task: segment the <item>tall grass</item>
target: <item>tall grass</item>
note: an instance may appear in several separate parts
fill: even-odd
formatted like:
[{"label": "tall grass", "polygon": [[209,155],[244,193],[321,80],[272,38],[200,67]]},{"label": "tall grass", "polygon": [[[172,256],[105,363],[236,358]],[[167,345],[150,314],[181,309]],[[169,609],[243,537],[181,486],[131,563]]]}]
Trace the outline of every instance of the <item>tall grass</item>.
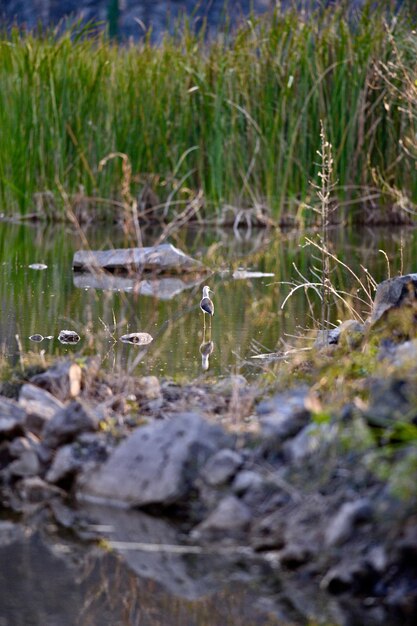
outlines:
[{"label": "tall grass", "polygon": [[[341,9],[331,9],[306,18],[294,11],[249,21],[233,33],[221,33],[208,43],[202,33],[196,35],[185,25],[155,48],[146,40],[140,44],[120,47],[100,36],[70,33],[21,34],[16,30],[0,41],[0,211],[31,213],[34,193],[52,191],[58,208],[64,206],[63,197],[119,198],[122,165],[115,159],[100,171],[97,164],[112,151],[126,154],[132,167],[135,194],[147,180],[162,199],[184,200],[203,190],[206,214],[214,215],[226,202],[238,206],[268,206],[276,218],[296,212],[302,204],[310,202],[311,180],[318,182],[315,153],[320,144],[320,119],[324,120],[326,134],[334,149],[334,172],[339,195],[345,199],[350,216],[361,217],[352,200],[392,189],[406,189],[409,197],[417,201],[417,180],[413,155],[403,149],[402,139],[415,136],[416,119],[398,104],[398,97],[380,69],[396,62],[399,50],[404,68],[413,68],[417,60],[416,34],[408,27],[406,14],[390,22],[385,11],[367,9],[349,18]],[[393,76],[392,81],[401,89],[401,77]]]}]

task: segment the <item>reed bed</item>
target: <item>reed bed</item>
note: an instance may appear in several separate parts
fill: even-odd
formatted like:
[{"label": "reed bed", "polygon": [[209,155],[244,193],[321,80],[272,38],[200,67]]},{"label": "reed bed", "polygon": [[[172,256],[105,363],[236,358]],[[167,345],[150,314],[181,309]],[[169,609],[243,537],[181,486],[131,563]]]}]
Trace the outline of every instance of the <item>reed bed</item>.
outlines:
[{"label": "reed bed", "polygon": [[[415,148],[417,99],[416,93],[417,39],[405,11],[391,20],[384,6],[375,11],[368,7],[355,15],[336,8],[306,17],[294,10],[248,21],[233,32],[222,32],[209,41],[183,23],[156,48],[146,38],[138,44],[120,46],[88,29],[31,34],[13,31],[0,40],[0,200],[2,213],[28,215],[40,208],[54,217],[65,217],[68,207],[80,202],[96,216],[117,216],[122,195],[123,168],[129,163],[129,191],[135,198],[144,188],[153,190],[169,214],[200,193],[205,217],[219,217],[225,204],[243,208],[264,207],[278,220],[288,216],[308,218],[312,192],[311,181],[319,183],[316,151],[319,147],[321,119],[334,151],[335,196],[342,202],[345,217],[352,220],[366,220],[364,205],[373,207],[373,219],[389,222],[393,204],[408,208],[417,200],[416,153]],[[113,152],[126,156],[107,160],[104,167],[98,164]]]}]

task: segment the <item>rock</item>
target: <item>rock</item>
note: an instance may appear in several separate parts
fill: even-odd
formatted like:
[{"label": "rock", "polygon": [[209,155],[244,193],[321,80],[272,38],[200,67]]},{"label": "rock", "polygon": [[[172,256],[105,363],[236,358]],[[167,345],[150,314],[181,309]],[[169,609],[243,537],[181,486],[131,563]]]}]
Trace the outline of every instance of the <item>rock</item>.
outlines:
[{"label": "rock", "polygon": [[326,330],[319,330],[316,337],[313,347],[320,350],[329,346],[330,345],[335,345],[339,343],[340,333],[340,327],[330,329]]},{"label": "rock", "polygon": [[243,463],[243,458],[238,453],[228,449],[223,449],[211,456],[201,471],[201,476],[206,483],[212,486],[222,485],[232,479],[236,472]]},{"label": "rock", "polygon": [[359,347],[362,341],[364,334],[364,325],[355,320],[351,319],[343,322],[337,327],[327,330],[322,330],[318,331],[313,347],[317,349],[322,349],[327,347],[330,345],[343,345],[350,349],[355,349]]},{"label": "rock", "polygon": [[43,439],[43,444],[51,448],[55,448],[59,445],[72,441],[77,435],[85,431],[93,431],[98,429],[98,419],[95,413],[90,410],[87,405],[79,401],[73,401],[66,407],[57,412],[51,420],[47,422],[42,433]]},{"label": "rock", "polygon": [[[369,425],[378,428],[386,428],[392,426],[396,419],[404,420],[404,417],[410,413],[410,400],[414,395],[413,386],[407,381],[394,378],[375,378],[370,381],[369,386],[370,398],[369,405],[364,412],[364,417]],[[415,417],[416,414],[415,409],[409,417]]]},{"label": "rock", "polygon": [[31,378],[31,383],[49,391],[55,397],[62,401],[77,397],[81,390],[82,372],[81,368],[78,364],[67,361],[60,361],[46,371]]},{"label": "rock", "polygon": [[53,498],[65,496],[65,492],[56,486],[48,484],[39,477],[29,477],[23,479],[19,482],[18,489],[20,497],[27,503],[39,503],[50,500]]},{"label": "rock", "polygon": [[288,569],[296,569],[300,566],[306,563],[311,558],[313,553],[307,546],[300,544],[295,544],[295,543],[284,547],[279,553],[278,558],[280,564]]},{"label": "rock", "polygon": [[146,376],[139,378],[135,386],[135,394],[138,400],[144,400],[149,401],[158,399],[161,395],[161,386],[159,380],[156,376]]},{"label": "rock", "polygon": [[69,330],[61,330],[58,336],[58,340],[63,344],[77,344],[80,340],[80,336],[75,331]]},{"label": "rock", "polygon": [[112,272],[117,271],[134,272],[169,273],[205,271],[202,263],[188,256],[171,244],[164,244],[151,247],[118,249],[95,251],[86,250],[78,251],[74,254],[73,263],[74,270],[88,271],[100,269]]},{"label": "rock", "polygon": [[319,424],[313,423],[306,426],[292,439],[285,442],[283,448],[285,460],[291,463],[300,464],[307,458],[318,452],[324,445],[329,444],[336,440],[339,433],[339,429],[337,424]]},{"label": "rock", "polygon": [[8,466],[8,470],[12,475],[19,476],[35,476],[39,474],[41,468],[39,460],[35,450],[28,448],[21,453],[18,459],[14,461]]},{"label": "rock", "polygon": [[225,537],[232,537],[235,539],[242,536],[248,528],[251,521],[251,515],[250,511],[239,499],[232,495],[228,495],[220,501],[218,505],[203,522],[196,526],[190,535],[195,539],[211,539],[209,540],[222,539]]},{"label": "rock", "polygon": [[138,346],[147,345],[153,341],[153,337],[149,333],[143,332],[136,332],[132,333],[126,334],[120,337],[120,342],[127,343]]},{"label": "rock", "polygon": [[0,397],[0,439],[6,437],[10,437],[16,434],[23,432],[23,428],[26,416],[24,409],[18,405],[16,401],[2,397]]},{"label": "rock", "polygon": [[407,305],[413,304],[416,298],[417,280],[417,274],[410,274],[396,277],[384,281],[378,285],[371,314],[371,323],[374,324],[383,318],[388,311]]},{"label": "rock", "polygon": [[257,408],[257,412],[262,430],[263,442],[263,447],[265,451],[276,450],[277,446],[285,440],[296,435],[310,420],[310,395],[308,390],[304,388],[300,388],[279,394],[268,400],[260,403]]},{"label": "rock", "polygon": [[265,517],[257,521],[252,528],[250,543],[255,550],[260,550],[283,549],[285,542],[285,516],[283,516],[282,511],[274,511]]},{"label": "rock", "polygon": [[364,498],[353,502],[348,502],[343,504],[335,515],[330,521],[325,533],[325,544],[329,547],[339,546],[348,540],[352,535],[357,524],[370,520],[372,516],[372,506],[368,499]]},{"label": "rock", "polygon": [[74,455],[74,446],[70,444],[58,449],[51,466],[45,477],[46,481],[52,483],[57,483],[74,475],[80,468],[82,464],[81,460]]},{"label": "rock", "polygon": [[288,493],[283,491],[274,481],[272,475],[270,480],[255,472],[244,470],[237,475],[232,485],[232,490],[251,510],[255,516],[267,514],[285,504],[289,501],[290,497]]},{"label": "rock", "polygon": [[21,388],[19,395],[19,405],[26,411],[25,424],[26,429],[38,435],[42,432],[44,425],[48,421],[54,416],[56,412],[64,408],[64,404],[47,391],[32,384],[24,384]]},{"label": "rock", "polygon": [[130,507],[152,505],[167,506],[184,501],[189,494],[202,467],[210,455],[219,448],[229,446],[232,442],[231,437],[218,427],[210,424],[197,414],[188,413],[177,416],[166,422],[156,422],[138,428],[112,452],[106,463],[100,468],[85,475],[79,483],[79,494],[81,498],[104,500],[122,503]]},{"label": "rock", "polygon": [[248,383],[244,376],[240,375],[231,375],[221,379],[215,384],[214,389],[215,393],[229,395],[236,391],[241,392],[245,391],[248,387]]},{"label": "rock", "polygon": [[350,350],[354,350],[360,347],[361,344],[364,337],[364,325],[355,320],[347,320],[339,326],[339,339],[338,341],[339,345],[346,347]]}]

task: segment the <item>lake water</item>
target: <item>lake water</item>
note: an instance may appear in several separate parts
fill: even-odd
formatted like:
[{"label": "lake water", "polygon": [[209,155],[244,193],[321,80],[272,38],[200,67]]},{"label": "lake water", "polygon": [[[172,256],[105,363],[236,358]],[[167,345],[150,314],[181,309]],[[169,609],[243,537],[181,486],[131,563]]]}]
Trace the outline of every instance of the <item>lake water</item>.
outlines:
[{"label": "lake water", "polygon": [[[184,380],[225,375],[238,371],[250,377],[260,372],[251,357],[259,352],[274,351],[293,341],[293,335],[305,334],[305,330],[314,326],[312,318],[320,315],[319,299],[310,290],[311,310],[303,289],[297,290],[282,311],[281,306],[290,289],[285,283],[298,279],[293,263],[305,277],[313,281],[312,269],[319,264],[312,248],[302,247],[304,236],[296,233],[240,232],[238,237],[230,230],[187,229],[170,241],[185,252],[201,260],[213,273],[207,278],[197,277],[192,284],[142,284],[123,290],[94,288],[91,277],[72,273],[72,260],[75,250],[87,247],[86,242],[65,224],[53,227],[0,223],[0,294],[2,309],[0,324],[0,356],[3,363],[15,364],[37,353],[45,356],[101,354],[103,368],[141,375],[150,374]],[[413,271],[417,239],[415,230],[364,230],[357,232],[339,228],[331,232],[331,250],[363,277],[362,264],[378,282],[387,277],[387,262],[380,248],[389,256],[392,274]],[[91,228],[85,232],[90,249],[133,246],[134,242],[116,228]],[[215,314],[210,329],[208,321],[204,330],[202,313],[199,308],[202,287],[206,282],[214,291]],[[120,343],[122,334],[138,331],[149,332],[155,338],[149,346],[141,347]],[[359,283],[339,265],[332,275],[332,283],[346,291],[355,291]],[[63,345],[58,340],[59,330],[75,330],[82,338],[77,345]],[[202,345],[210,340],[214,343],[207,372],[202,367]],[[274,274],[267,277],[241,279],[241,270]],[[147,232],[144,237],[146,245],[151,245],[157,240],[158,232]],[[333,307],[330,315],[333,322],[346,313]],[[36,343],[28,338],[36,334],[52,338]],[[32,264],[46,264],[45,270],[30,269]],[[156,291],[162,293],[162,298],[145,294]]]},{"label": "lake water", "polygon": [[[0,357],[4,367],[30,361],[34,352],[49,357],[69,355],[101,354],[103,368],[109,371],[157,375],[182,380],[217,378],[238,371],[253,379],[261,372],[258,364],[248,364],[255,353],[275,350],[312,327],[321,307],[312,293],[311,308],[302,289],[296,292],[283,312],[280,307],[291,287],[282,283],[293,281],[298,276],[293,264],[308,279],[317,261],[311,248],[302,247],[304,237],[298,233],[241,232],[191,229],[182,232],[170,241],[185,252],[199,259],[213,271],[209,277],[167,299],[129,291],[117,291],[88,287],[90,279],[84,274],[82,283],[72,270],[73,253],[87,244],[67,225],[48,227],[0,223],[0,295],[2,310],[0,321]],[[60,533],[53,524],[42,525],[44,532],[36,531],[37,520],[27,524],[0,519],[0,626],[274,626],[350,624],[350,607],[342,607],[334,600],[330,604],[294,577],[290,582],[244,554],[179,554],[168,547],[182,542],[176,530],[162,520],[155,520],[139,512],[109,511],[99,508],[88,513],[103,538],[99,543]],[[331,231],[331,250],[363,277],[365,266],[377,281],[387,278],[387,254],[392,274],[415,271],[417,233],[413,230],[352,230],[339,228]],[[200,347],[204,339],[203,315],[198,307],[204,282],[214,290],[215,314],[210,329],[214,346],[207,371],[202,369]],[[85,234],[91,249],[130,246],[134,243],[115,227],[88,229]],[[143,348],[119,342],[120,335],[138,330],[151,333],[155,341]],[[359,283],[340,266],[331,274],[334,286],[354,293]],[[75,330],[82,338],[77,345],[62,345],[57,338],[61,329]],[[233,278],[235,271],[274,273],[274,277]],[[54,338],[35,343],[28,338],[36,333]],[[152,245],[159,233],[145,233],[145,244]],[[333,306],[330,316],[334,322],[342,314]],[[34,263],[47,265],[45,270],[30,269]]]}]

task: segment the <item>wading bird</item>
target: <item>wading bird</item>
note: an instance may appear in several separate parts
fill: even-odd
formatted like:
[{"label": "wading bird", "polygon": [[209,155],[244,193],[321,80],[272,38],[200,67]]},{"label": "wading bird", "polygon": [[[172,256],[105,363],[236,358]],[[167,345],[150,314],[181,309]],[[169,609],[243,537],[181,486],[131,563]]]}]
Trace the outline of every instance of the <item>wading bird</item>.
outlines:
[{"label": "wading bird", "polygon": [[214,305],[212,301],[209,296],[209,292],[214,293],[210,288],[209,286],[204,286],[203,289],[203,297],[201,301],[200,302],[200,307],[203,312],[204,316],[204,323],[205,321],[205,314],[208,314],[210,317],[214,315]]}]

